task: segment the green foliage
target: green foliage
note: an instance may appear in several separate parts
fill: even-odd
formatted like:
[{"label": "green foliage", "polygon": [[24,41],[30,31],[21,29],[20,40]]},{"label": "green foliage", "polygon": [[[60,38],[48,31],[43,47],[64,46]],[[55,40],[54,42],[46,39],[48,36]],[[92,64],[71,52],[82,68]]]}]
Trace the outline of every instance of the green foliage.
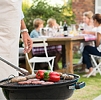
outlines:
[{"label": "green foliage", "polygon": [[63,9],[66,9],[68,13],[69,11],[71,14],[72,10],[71,12],[71,4],[69,7],[69,4],[66,6],[59,7],[58,5],[56,6],[52,6],[47,3],[46,0],[33,0],[33,2],[32,6],[28,9],[26,9],[26,11],[24,13],[25,17],[25,21],[28,29],[29,29],[29,31],[30,33],[33,29],[33,20],[36,18],[40,18],[44,20],[45,21],[45,25],[46,25],[47,19],[50,18],[55,18],[57,21],[59,25],[60,20],[61,21],[64,22],[62,21],[66,20],[68,25],[73,24],[71,23],[75,23],[74,19],[75,21],[75,15],[72,13],[70,17],[70,14],[68,15],[69,14],[65,15],[64,12],[65,10]]},{"label": "green foliage", "polygon": [[23,0],[22,7],[23,12],[26,13],[27,9],[29,9],[31,5],[30,1],[28,0]]},{"label": "green foliage", "polygon": [[76,60],[76,58],[79,59],[80,59],[81,55],[80,53],[79,55],[77,51],[73,56]]},{"label": "green foliage", "polygon": [[72,0],[68,0],[68,3],[64,4],[64,6],[62,6],[62,11],[63,15],[67,18],[65,20],[67,21],[68,25],[75,24],[75,16],[72,9]]}]

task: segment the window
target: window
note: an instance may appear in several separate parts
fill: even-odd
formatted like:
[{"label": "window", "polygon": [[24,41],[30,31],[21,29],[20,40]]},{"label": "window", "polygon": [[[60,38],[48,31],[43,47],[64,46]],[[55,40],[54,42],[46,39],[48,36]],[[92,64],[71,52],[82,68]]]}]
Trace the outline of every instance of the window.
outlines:
[{"label": "window", "polygon": [[101,0],[95,0],[95,13],[101,13]]}]

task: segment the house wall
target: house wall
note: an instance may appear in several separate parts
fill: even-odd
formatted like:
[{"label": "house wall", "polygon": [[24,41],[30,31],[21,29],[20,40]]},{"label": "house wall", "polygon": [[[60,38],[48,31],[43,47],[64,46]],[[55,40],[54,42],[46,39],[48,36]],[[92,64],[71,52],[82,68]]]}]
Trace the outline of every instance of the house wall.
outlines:
[{"label": "house wall", "polygon": [[92,11],[94,14],[95,10],[95,0],[72,0],[72,4],[73,12],[75,13],[76,17],[76,22],[78,23],[82,22],[82,14],[86,11]]}]

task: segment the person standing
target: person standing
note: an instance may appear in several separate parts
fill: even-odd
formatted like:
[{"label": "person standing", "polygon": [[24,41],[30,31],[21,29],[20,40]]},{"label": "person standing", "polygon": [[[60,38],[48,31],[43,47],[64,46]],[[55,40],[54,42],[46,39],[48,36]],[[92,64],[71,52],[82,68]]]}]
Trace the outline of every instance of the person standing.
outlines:
[{"label": "person standing", "polygon": [[[24,50],[25,54],[26,52],[30,52],[30,51],[32,48],[32,42],[31,38],[30,38],[23,19],[22,21],[21,18],[21,12],[22,0],[0,0],[0,56],[7,60],[8,61],[9,61],[15,65],[18,66],[18,59],[19,45],[20,29],[21,27],[21,33],[23,41],[25,46]],[[1,61],[0,62],[0,80],[7,78],[12,74],[16,76],[17,75],[18,75],[17,71],[13,68]],[[5,100],[5,99],[2,94],[1,89],[0,90],[0,100]]]}]

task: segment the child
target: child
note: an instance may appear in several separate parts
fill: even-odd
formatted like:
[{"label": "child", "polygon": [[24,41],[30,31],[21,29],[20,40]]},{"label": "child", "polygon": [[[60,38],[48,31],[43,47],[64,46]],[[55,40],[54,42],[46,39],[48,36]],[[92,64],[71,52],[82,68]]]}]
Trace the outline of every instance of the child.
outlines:
[{"label": "child", "polygon": [[[49,55],[55,55],[56,57],[54,62],[55,64],[54,70],[58,70],[59,69],[58,62],[60,59],[61,53],[60,52],[62,48],[57,46],[52,46],[54,45],[50,46],[47,46],[47,51]],[[33,38],[38,38],[40,35],[40,29],[43,28],[44,21],[41,19],[40,18],[36,18],[33,22],[33,26],[36,28],[30,33],[30,37]],[[44,48],[42,47],[36,47],[35,49],[35,46],[32,50],[33,55],[40,55],[44,54]]]}]

